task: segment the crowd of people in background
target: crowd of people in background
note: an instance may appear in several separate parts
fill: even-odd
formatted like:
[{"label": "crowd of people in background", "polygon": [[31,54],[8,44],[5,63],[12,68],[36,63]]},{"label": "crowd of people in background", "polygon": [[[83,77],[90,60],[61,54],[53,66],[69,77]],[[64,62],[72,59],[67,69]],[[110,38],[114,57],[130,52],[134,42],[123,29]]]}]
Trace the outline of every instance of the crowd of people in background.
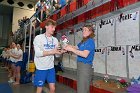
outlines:
[{"label": "crowd of people in background", "polygon": [[23,50],[22,52],[21,48],[20,44],[15,44],[13,41],[10,45],[10,46],[4,48],[1,55],[2,57],[2,67],[6,68],[6,69],[8,72],[9,81],[8,82],[13,84],[14,85],[20,84],[20,74],[21,76],[20,71],[22,64],[23,54]]},{"label": "crowd of people in background", "polygon": [[[36,5],[36,9],[37,15],[36,15],[40,21],[42,21],[48,16],[55,11],[59,10],[60,9],[65,6],[65,5],[71,1],[72,0],[38,0],[38,1]],[[39,11],[40,10],[42,11]]]}]

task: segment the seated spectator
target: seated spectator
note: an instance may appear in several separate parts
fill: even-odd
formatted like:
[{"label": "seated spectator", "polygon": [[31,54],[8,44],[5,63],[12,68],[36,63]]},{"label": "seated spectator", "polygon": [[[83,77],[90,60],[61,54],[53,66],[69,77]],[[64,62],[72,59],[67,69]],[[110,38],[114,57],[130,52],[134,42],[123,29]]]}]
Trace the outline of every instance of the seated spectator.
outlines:
[{"label": "seated spectator", "polygon": [[66,0],[58,0],[58,1],[61,6],[62,7],[66,5]]},{"label": "seated spectator", "polygon": [[[41,21],[44,21],[42,20],[46,18],[46,13],[47,5],[45,1],[46,0],[39,0],[36,5],[36,10],[38,19]],[[40,9],[41,9],[41,10],[40,11]],[[47,12],[48,12],[48,11],[47,10]]]}]

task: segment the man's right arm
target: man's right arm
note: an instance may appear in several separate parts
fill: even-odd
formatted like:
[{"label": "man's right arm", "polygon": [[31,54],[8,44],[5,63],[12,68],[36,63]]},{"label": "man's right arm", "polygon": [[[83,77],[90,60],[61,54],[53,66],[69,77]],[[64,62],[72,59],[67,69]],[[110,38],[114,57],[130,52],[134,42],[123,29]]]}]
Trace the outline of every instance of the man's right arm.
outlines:
[{"label": "man's right arm", "polygon": [[62,50],[60,50],[56,48],[57,49],[55,49],[48,51],[43,51],[43,56],[47,56],[56,54],[60,54],[58,55],[62,54],[61,51]]},{"label": "man's right arm", "polygon": [[35,52],[36,57],[42,57],[56,54],[61,54],[61,51],[57,49],[55,49],[48,51],[44,51],[40,49],[37,45],[34,46]]}]

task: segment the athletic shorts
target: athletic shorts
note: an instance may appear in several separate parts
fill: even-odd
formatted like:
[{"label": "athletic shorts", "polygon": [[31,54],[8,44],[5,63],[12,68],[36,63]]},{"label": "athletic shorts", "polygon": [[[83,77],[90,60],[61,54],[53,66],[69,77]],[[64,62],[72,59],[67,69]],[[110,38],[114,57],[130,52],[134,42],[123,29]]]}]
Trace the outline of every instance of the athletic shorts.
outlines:
[{"label": "athletic shorts", "polygon": [[49,83],[55,83],[56,81],[55,73],[55,69],[53,67],[52,69],[44,70],[36,70],[34,80],[34,85],[38,87],[43,87],[45,83],[46,80],[48,84]]},{"label": "athletic shorts", "polygon": [[22,66],[22,61],[19,61],[15,63],[16,68],[18,66],[22,67],[20,66]]}]

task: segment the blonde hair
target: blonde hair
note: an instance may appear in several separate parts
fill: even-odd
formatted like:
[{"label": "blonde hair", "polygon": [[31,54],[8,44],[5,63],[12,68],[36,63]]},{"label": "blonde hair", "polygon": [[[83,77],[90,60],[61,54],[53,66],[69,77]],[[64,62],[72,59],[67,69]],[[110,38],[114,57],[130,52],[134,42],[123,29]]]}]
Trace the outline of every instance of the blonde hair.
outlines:
[{"label": "blonde hair", "polygon": [[56,21],[52,20],[53,19],[48,19],[45,24],[45,26],[47,26],[51,25],[56,26],[57,25]]}]

